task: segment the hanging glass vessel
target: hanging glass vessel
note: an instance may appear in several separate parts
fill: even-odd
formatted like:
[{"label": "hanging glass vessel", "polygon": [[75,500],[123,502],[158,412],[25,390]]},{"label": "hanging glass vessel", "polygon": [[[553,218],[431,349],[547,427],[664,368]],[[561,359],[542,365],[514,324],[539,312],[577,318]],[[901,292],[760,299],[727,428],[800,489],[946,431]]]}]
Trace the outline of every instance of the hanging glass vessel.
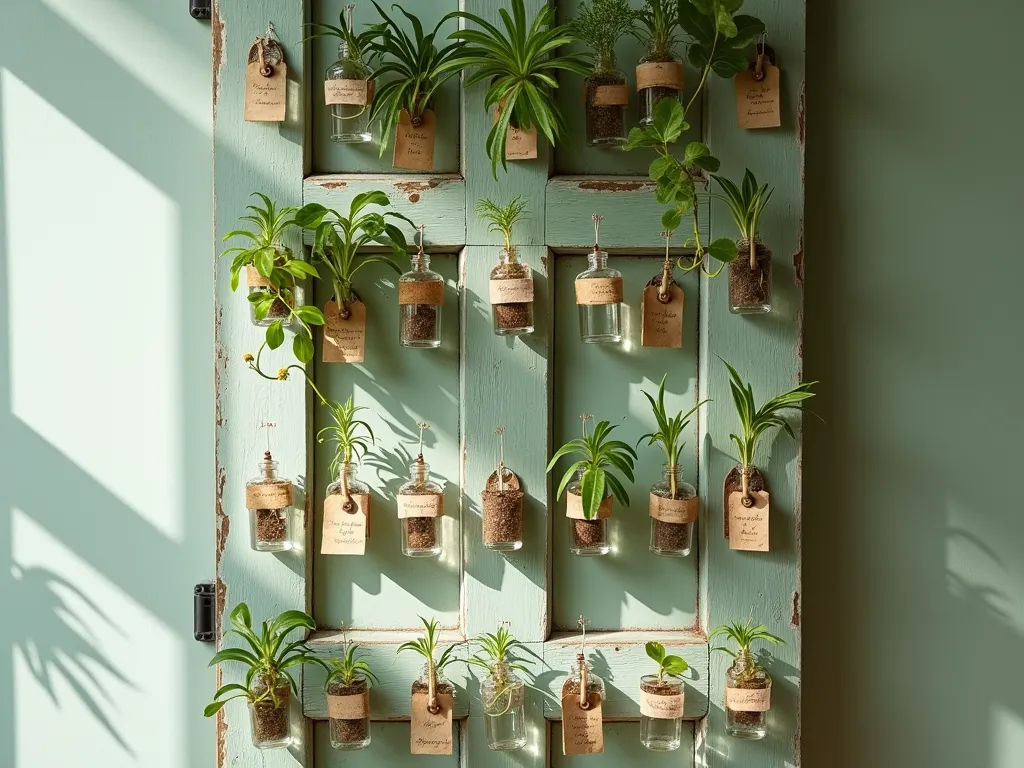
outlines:
[{"label": "hanging glass vessel", "polygon": [[[325,78],[325,99],[331,114],[331,140],[344,143],[364,143],[372,140],[369,116],[373,93],[373,82],[370,71],[361,58],[361,52],[352,48],[346,39],[342,38],[339,47],[338,60],[328,68]],[[344,22],[348,31],[354,29],[352,20],[354,4],[345,6]]]},{"label": "hanging glass vessel", "polygon": [[498,662],[490,676],[481,683],[480,693],[485,719],[487,744],[490,749],[498,751],[508,751],[522,748],[527,742],[525,711],[525,683],[509,668]]},{"label": "hanging glass vessel", "polygon": [[412,269],[399,277],[400,330],[400,342],[402,346],[417,348],[438,348],[441,344],[441,317],[445,286],[443,277],[429,269],[430,259],[423,249],[423,234],[425,227],[421,225],[418,252],[411,257]]},{"label": "hanging glass vessel", "polygon": [[292,548],[291,525],[291,512],[293,493],[292,481],[278,476],[278,463],[272,459],[271,451],[267,450],[264,459],[258,466],[258,475],[246,482],[246,505],[250,512],[250,537],[252,549],[263,552],[285,551]]},{"label": "hanging glass vessel", "polygon": [[623,297],[623,283],[621,273],[607,266],[608,254],[600,249],[598,242],[599,227],[602,216],[592,214],[595,225],[595,246],[589,257],[589,268],[577,276],[575,282],[576,301],[578,306],[581,340],[586,343],[618,343],[622,341],[621,318],[621,304]]},{"label": "hanging glass vessel", "polygon": [[770,707],[770,697],[772,682],[770,675],[756,661],[748,649],[741,649],[726,673],[726,731],[729,736],[744,739],[763,739],[767,734],[767,713]]},{"label": "hanging glass vessel", "polygon": [[681,466],[665,464],[663,468],[664,479],[650,488],[651,536],[649,550],[657,555],[684,557],[690,554],[692,544],[693,530],[697,512],[697,491],[693,486],[683,481]]}]

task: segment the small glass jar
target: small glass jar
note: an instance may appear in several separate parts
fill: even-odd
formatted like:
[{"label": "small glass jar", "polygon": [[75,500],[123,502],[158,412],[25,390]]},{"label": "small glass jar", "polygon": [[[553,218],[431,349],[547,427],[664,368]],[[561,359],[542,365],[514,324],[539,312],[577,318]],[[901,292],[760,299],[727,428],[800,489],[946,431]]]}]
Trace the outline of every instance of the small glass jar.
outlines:
[{"label": "small glass jar", "polygon": [[491,271],[489,292],[492,309],[494,331],[496,335],[510,335],[515,336],[528,334],[534,332],[533,309],[533,282],[532,271],[530,267],[518,261],[518,251],[514,248],[507,248],[502,250],[499,264]]},{"label": "small glass jar", "polygon": [[[660,50],[652,45],[638,63],[636,71],[638,90],[639,123],[643,126],[653,124],[654,106],[666,99],[672,99],[681,102],[683,94],[683,63],[668,50]],[[652,83],[647,87],[639,88],[642,83]]]},{"label": "small glass jar", "polygon": [[[278,682],[274,695],[257,702],[249,702],[249,706],[252,740],[255,747],[262,750],[286,748],[292,744],[290,729],[290,687],[286,679],[283,683]],[[253,687],[253,693],[259,694],[267,688],[265,681],[261,681]]]},{"label": "small glass jar", "polygon": [[663,556],[685,557],[690,554],[692,543],[696,506],[697,492],[695,488],[682,480],[681,466],[665,464],[663,468],[663,480],[650,488],[651,502],[651,533],[649,549],[653,553]]},{"label": "small glass jar", "polygon": [[[404,555],[411,557],[437,557],[442,553],[441,520],[443,513],[443,489],[441,485],[430,478],[429,465],[420,458],[409,465],[410,480],[400,487],[398,502],[401,514],[403,509],[417,512],[416,516],[406,516],[402,518],[402,550]],[[408,497],[429,497],[422,500],[421,504]],[[430,511],[430,515],[420,516],[423,511]]]},{"label": "small glass jar", "polygon": [[523,546],[523,507],[525,495],[521,490],[507,488],[503,490],[485,490],[482,495],[482,521],[484,545],[487,549],[494,551],[517,551]]},{"label": "small glass jar", "polygon": [[628,104],[628,90],[626,74],[615,68],[615,61],[613,57],[599,57],[595,71],[585,79],[586,132],[588,146],[621,146],[627,141],[626,108]]},{"label": "small glass jar", "polygon": [[[373,92],[371,76],[371,72],[356,52],[350,51],[348,44],[343,40],[339,45],[339,59],[327,69],[325,78],[328,83],[324,91],[331,92],[331,81],[347,81],[338,94],[338,98],[348,103],[335,103],[329,104],[331,119],[331,141],[346,143],[361,143],[370,142],[372,138],[369,116]],[[346,11],[350,29],[352,22],[352,5]]]},{"label": "small glass jar", "polygon": [[[611,550],[608,540],[606,517],[599,517],[590,520],[568,517],[570,537],[570,553],[580,556],[600,556],[608,554]],[[578,471],[567,487],[567,493],[581,496],[582,469]],[[607,494],[601,506],[612,504],[611,495]],[[571,503],[571,499],[566,500]]]},{"label": "small glass jar", "polygon": [[584,660],[582,654],[578,654],[576,662],[562,686],[561,693],[561,699],[571,696],[579,697],[581,689],[581,666],[586,670],[586,693],[589,707],[592,707],[602,703],[606,694],[605,683],[602,678],[594,674],[592,665]]},{"label": "small glass jar", "polygon": [[607,266],[608,253],[595,248],[589,255],[589,268],[577,276],[575,284],[579,316],[581,341],[588,343],[620,343],[622,339],[621,320],[621,306],[623,291],[622,277],[621,273]]},{"label": "small glass jar", "polygon": [[726,733],[735,738],[755,740],[764,738],[767,734],[767,712],[770,706],[770,697],[772,682],[770,675],[757,663],[749,650],[741,650],[726,673]]},{"label": "small glass jar", "polygon": [[422,252],[411,256],[412,269],[399,277],[400,329],[400,342],[402,346],[416,348],[438,348],[441,344],[441,318],[445,286],[443,277],[429,269],[430,260],[427,254]]},{"label": "small glass jar", "polygon": [[285,551],[292,548],[291,523],[291,514],[293,487],[291,480],[278,476],[278,464],[267,451],[264,459],[259,465],[258,475],[246,482],[246,505],[250,512],[250,540],[252,549],[263,552]]},{"label": "small glass jar", "polygon": [[527,742],[525,711],[525,684],[515,673],[501,664],[497,664],[492,675],[482,682],[480,691],[485,720],[487,745],[489,749],[500,751],[509,751],[524,747]]},{"label": "small glass jar", "polygon": [[[350,751],[361,750],[368,746],[371,742],[369,713],[364,717],[329,717],[331,747],[337,750]],[[364,677],[353,680],[351,684],[345,685],[340,679],[336,678],[327,684],[325,693],[329,697],[355,697],[367,694],[368,690],[368,682]],[[332,706],[329,699],[329,711]]]},{"label": "small glass jar", "polygon": [[[681,710],[684,681],[669,677],[659,679],[659,675],[646,675],[641,678],[641,691],[654,702],[661,701],[665,704],[648,709],[643,703],[641,709],[641,741],[644,747],[653,751],[673,751],[680,748],[683,718]],[[678,712],[678,717],[672,715]]]},{"label": "small glass jar", "polygon": [[730,311],[736,314],[758,314],[771,312],[772,307],[772,288],[771,284],[772,266],[772,253],[757,239],[756,243],[754,259],[751,259],[749,242],[745,239],[740,241],[737,258],[729,264],[729,301]]},{"label": "small glass jar", "polygon": [[[275,300],[271,306],[267,315],[261,320],[256,318],[254,294],[265,294],[270,292],[271,286],[270,280],[262,276],[254,266],[248,265],[246,271],[249,300],[250,319],[253,324],[260,327],[268,326],[277,321],[288,318],[290,313],[287,305],[279,299]],[[290,259],[292,255],[291,249],[280,243],[276,243],[272,246],[275,252],[274,266],[279,266]],[[280,292],[283,297],[294,306],[294,281],[289,275],[286,279],[286,284],[281,287]]]}]

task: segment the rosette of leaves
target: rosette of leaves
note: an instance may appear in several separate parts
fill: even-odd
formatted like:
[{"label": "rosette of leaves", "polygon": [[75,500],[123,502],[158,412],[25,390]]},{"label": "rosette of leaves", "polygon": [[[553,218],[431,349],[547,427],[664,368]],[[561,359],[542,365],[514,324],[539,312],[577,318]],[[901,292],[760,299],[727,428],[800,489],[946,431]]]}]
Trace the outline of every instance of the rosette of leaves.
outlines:
[{"label": "rosette of leaves", "polygon": [[283,704],[279,691],[286,684],[297,697],[298,689],[295,679],[289,670],[303,664],[323,664],[311,652],[303,639],[285,643],[286,636],[296,629],[314,630],[316,626],[314,619],[306,613],[296,610],[285,611],[272,620],[265,620],[258,634],[252,627],[251,613],[245,602],[238,604],[228,617],[232,626],[225,634],[236,634],[244,639],[249,648],[225,648],[214,655],[209,664],[213,666],[230,661],[248,666],[244,684],[231,683],[223,686],[215,693],[214,700],[204,710],[204,716],[212,717],[231,699],[244,698],[253,704],[268,701],[277,709]]},{"label": "rosette of leaves", "polygon": [[329,474],[334,478],[339,468],[348,468],[354,458],[360,459],[367,454],[371,445],[375,444],[375,436],[369,425],[356,417],[358,412],[368,408],[355,405],[351,395],[343,404],[333,401],[325,401],[325,405],[329,411],[335,423],[322,428],[317,435],[317,442],[322,443],[326,441],[335,443],[335,453],[329,467]]},{"label": "rosette of leaves", "polygon": [[[741,655],[751,657],[751,645],[757,641],[768,642],[774,644],[785,644],[784,640],[769,632],[764,624],[754,625],[752,617],[745,622],[721,625],[712,630],[709,636],[710,641],[721,634],[734,641],[738,647],[739,651],[735,652],[725,646],[712,647],[712,651],[724,652],[735,658]],[[751,674],[761,667],[756,661],[751,666],[749,673]]]},{"label": "rosette of leaves", "polygon": [[238,237],[249,241],[246,245],[229,248],[222,252],[222,256],[234,255],[231,264],[231,288],[234,292],[238,287],[241,271],[251,266],[270,284],[265,291],[253,291],[248,297],[257,320],[264,320],[277,301],[287,308],[288,315],[268,325],[266,329],[266,343],[272,350],[280,347],[285,341],[284,326],[291,323],[295,331],[293,353],[302,363],[312,360],[313,350],[311,325],[323,325],[325,319],[319,309],[311,306],[296,306],[294,290],[294,280],[320,276],[315,268],[304,261],[293,258],[291,249],[280,245],[281,239],[289,228],[297,225],[297,209],[293,207],[280,208],[265,194],[257,192],[252,195],[259,197],[263,204],[246,206],[251,213],[240,218],[255,226],[250,229],[235,229],[224,236],[225,241]]},{"label": "rosette of leaves", "polygon": [[616,66],[615,45],[624,35],[633,33],[639,13],[624,0],[592,0],[592,2],[582,2],[576,15],[567,25],[570,34],[590,47],[592,52],[590,57],[594,65],[601,70],[614,70]]},{"label": "rosette of leaves", "polygon": [[432,107],[433,99],[438,89],[460,70],[445,65],[460,54],[463,44],[457,41],[440,48],[435,44],[438,32],[447,17],[441,19],[431,32],[425,33],[421,21],[395,3],[391,7],[400,11],[413,26],[411,36],[374,1],[373,4],[384,20],[371,40],[369,49],[379,62],[373,70],[372,77],[378,84],[371,108],[370,119],[381,123],[380,155],[384,153],[402,110],[407,111],[414,126],[421,124],[423,111]]},{"label": "rosette of leaves", "polygon": [[750,268],[755,269],[757,265],[756,256],[756,246],[758,235],[758,225],[761,214],[772,196],[775,188],[769,188],[767,184],[759,185],[755,176],[750,170],[746,169],[741,185],[737,185],[725,177],[713,175],[713,179],[722,189],[725,194],[713,196],[727,203],[741,237],[741,243],[745,241],[749,245],[750,261]]},{"label": "rosette of leaves", "polygon": [[485,712],[492,715],[503,715],[511,708],[512,700],[511,691],[520,681],[509,673],[514,670],[529,676],[529,671],[515,652],[519,650],[526,650],[526,646],[515,638],[507,628],[502,626],[494,633],[484,633],[473,639],[479,647],[477,654],[464,660],[467,664],[484,669],[494,684],[494,696],[483,702]]},{"label": "rosette of leaves", "polygon": [[553,56],[557,49],[574,41],[566,26],[553,26],[556,10],[546,4],[528,24],[523,0],[512,0],[512,13],[503,8],[499,9],[503,30],[475,14],[461,11],[448,14],[476,24],[481,29],[461,29],[448,36],[467,43],[456,57],[441,69],[474,69],[465,80],[466,87],[482,82],[489,83],[483,106],[488,111],[500,106],[501,114],[488,133],[486,148],[492,164],[492,173],[496,179],[498,162],[507,170],[505,155],[507,130],[510,125],[521,130],[536,128],[553,146],[567,128],[553,95],[554,89],[558,88],[557,73],[562,70],[584,75],[588,72],[585,56],[576,52]]},{"label": "rosette of leaves", "polygon": [[654,641],[645,643],[645,650],[648,657],[658,664],[658,682],[662,681],[666,675],[672,677],[680,677],[689,667],[686,661],[680,657],[675,655],[666,655],[666,650],[663,644]]},{"label": "rosette of leaves", "polygon": [[[649,402],[658,427],[657,431],[642,435],[638,440],[637,445],[647,439],[648,446],[660,444],[666,456],[666,462],[669,468],[679,464],[680,452],[685,444],[681,439],[694,413],[704,404],[711,401],[707,400],[699,402],[685,414],[681,411],[670,417],[665,406],[665,385],[668,374],[664,374],[660,384],[656,401],[647,391],[642,392]],[[670,487],[672,498],[676,498],[676,475],[673,471],[670,475]]]},{"label": "rosette of leaves", "polygon": [[636,14],[637,24],[632,33],[638,40],[648,46],[652,54],[660,60],[666,60],[672,57],[672,50],[679,41],[679,21],[678,0],[646,0],[645,5]]},{"label": "rosette of leaves", "polygon": [[425,628],[423,636],[412,641],[407,641],[398,647],[397,652],[411,651],[423,657],[427,665],[436,675],[440,676],[448,665],[458,660],[454,655],[455,645],[449,646],[437,657],[437,649],[440,632],[440,623],[435,619],[429,620],[419,617]]},{"label": "rosette of leaves", "polygon": [[323,663],[328,672],[324,685],[326,689],[333,681],[337,680],[344,686],[351,686],[359,680],[366,680],[367,688],[380,683],[368,663],[364,660],[361,646],[355,643],[345,643],[345,653],[341,659],[328,658]]},{"label": "rosette of leaves", "polygon": [[583,437],[571,440],[556,451],[545,470],[550,473],[561,456],[574,454],[582,457],[570,465],[564,474],[559,486],[556,499],[560,498],[577,471],[582,469],[581,484],[582,507],[585,519],[591,520],[595,518],[608,488],[622,506],[628,506],[629,498],[620,480],[611,470],[616,470],[632,483],[634,479],[633,470],[637,456],[633,448],[621,441],[609,439],[611,432],[616,428],[607,421],[597,422],[592,434],[587,433],[587,423],[591,418],[587,415],[583,416]]}]

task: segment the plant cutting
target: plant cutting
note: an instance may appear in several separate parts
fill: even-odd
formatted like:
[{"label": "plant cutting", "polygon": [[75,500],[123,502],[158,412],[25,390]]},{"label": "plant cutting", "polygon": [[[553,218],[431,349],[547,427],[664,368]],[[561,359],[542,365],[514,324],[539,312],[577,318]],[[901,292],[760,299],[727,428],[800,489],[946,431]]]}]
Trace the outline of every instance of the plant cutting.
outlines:
[{"label": "plant cutting", "polygon": [[327,486],[324,504],[324,517],[321,552],[327,554],[363,554],[369,530],[370,500],[370,487],[358,480],[353,459],[361,460],[376,440],[369,425],[357,417],[358,411],[368,410],[361,406],[356,406],[351,395],[344,404],[326,400],[325,405],[335,423],[322,428],[317,435],[318,442],[331,442],[335,444],[335,452],[329,467],[330,476],[338,478]]},{"label": "plant cutting", "polygon": [[576,16],[568,23],[568,32],[591,48],[592,73],[586,77],[584,97],[588,146],[618,146],[626,143],[625,114],[629,100],[626,74],[616,68],[615,45],[625,35],[633,33],[638,13],[624,0],[583,0]]},{"label": "plant cutting", "polygon": [[486,670],[487,677],[481,684],[480,693],[485,716],[487,743],[491,750],[505,751],[519,749],[527,744],[525,712],[525,683],[516,673],[530,674],[516,653],[527,648],[514,637],[507,627],[501,625],[495,633],[487,633],[477,636],[474,640],[478,647],[477,653],[465,660],[467,664]]},{"label": "plant cutting", "polygon": [[499,441],[498,460],[496,470],[489,477],[482,495],[482,520],[484,547],[497,551],[514,551],[520,549],[523,543],[523,507],[525,495],[520,488],[519,478],[504,465],[504,439],[505,427],[496,427],[495,432]]},{"label": "plant cutting", "polygon": [[209,667],[230,661],[240,663],[248,667],[244,684],[232,683],[223,685],[216,693],[213,701],[204,710],[204,716],[212,717],[229,701],[236,698],[246,698],[250,712],[253,744],[260,749],[282,748],[291,745],[289,708],[292,692],[298,697],[298,687],[289,670],[302,664],[319,663],[303,640],[285,642],[287,636],[296,629],[314,630],[316,625],[312,617],[302,611],[294,610],[285,611],[272,620],[265,620],[259,633],[253,630],[251,614],[245,602],[238,604],[228,617],[233,628],[225,633],[239,635],[250,648],[226,648],[213,655]]},{"label": "plant cutting", "polygon": [[442,550],[440,518],[444,515],[444,499],[442,486],[430,477],[430,465],[425,462],[423,453],[424,433],[431,425],[419,421],[419,449],[416,460],[409,465],[410,479],[398,489],[398,516],[402,521],[402,553],[411,557],[431,557],[440,555]]},{"label": "plant cutting", "polygon": [[457,41],[439,48],[435,43],[439,29],[446,19],[442,19],[431,32],[425,34],[420,20],[395,3],[391,7],[400,11],[412,25],[413,32],[411,36],[374,1],[374,6],[384,20],[380,33],[371,42],[370,49],[379,61],[372,74],[374,80],[384,84],[375,92],[369,119],[380,122],[382,131],[380,154],[384,153],[392,133],[396,131],[394,167],[415,170],[432,170],[436,124],[433,108],[435,95],[440,87],[460,70],[445,66],[460,54],[464,44]]},{"label": "plant cutting", "polygon": [[740,186],[724,177],[715,175],[711,176],[721,188],[724,194],[713,196],[727,204],[740,234],[737,251],[739,257],[729,265],[729,304],[731,312],[743,314],[771,312],[771,251],[763,246],[759,238],[758,225],[762,213],[775,190],[766,184],[760,185],[752,172],[747,168]]},{"label": "plant cutting", "polygon": [[751,645],[758,641],[775,644],[784,643],[782,639],[767,631],[764,624],[754,624],[751,617],[746,622],[720,626],[714,629],[709,636],[710,641],[721,634],[734,641],[739,649],[735,652],[725,647],[713,647],[712,651],[728,653],[735,660],[726,673],[725,705],[727,718],[726,731],[728,735],[742,739],[763,739],[767,734],[767,712],[770,707],[772,679],[761,663],[751,652]]},{"label": "plant cutting", "polygon": [[550,473],[562,456],[573,454],[582,457],[570,465],[564,473],[556,495],[557,500],[567,490],[567,514],[570,524],[571,540],[570,549],[576,555],[604,555],[610,551],[606,533],[606,521],[612,512],[612,495],[624,506],[630,505],[628,495],[614,471],[621,473],[630,483],[634,482],[633,470],[636,457],[635,450],[622,441],[609,439],[614,428],[608,421],[598,421],[592,434],[587,433],[587,423],[594,418],[588,414],[581,414],[583,437],[571,440],[556,451],[545,470]]},{"label": "plant cutting", "polygon": [[221,256],[233,255],[231,266],[231,291],[237,290],[242,269],[246,269],[251,318],[254,324],[266,327],[266,343],[273,350],[285,342],[284,326],[291,324],[295,332],[293,352],[302,363],[312,360],[313,350],[311,325],[323,325],[324,319],[318,308],[297,305],[295,295],[295,280],[318,276],[316,269],[304,261],[293,258],[292,250],[281,242],[288,229],[297,225],[296,218],[297,209],[290,207],[279,208],[266,194],[255,192],[263,203],[247,206],[250,212],[239,220],[250,222],[254,228],[233,230],[224,236],[224,242],[239,236],[249,241],[246,245],[227,248]]},{"label": "plant cutting", "polygon": [[488,134],[486,146],[495,179],[499,162],[507,171],[507,143],[509,135],[532,133],[532,157],[536,157],[536,131],[540,131],[552,145],[566,132],[566,125],[552,93],[559,86],[556,77],[559,71],[585,75],[588,71],[585,59],[581,54],[567,53],[555,54],[558,49],[571,43],[573,39],[565,26],[554,26],[555,8],[545,4],[528,24],[523,0],[512,0],[512,12],[499,8],[503,30],[474,13],[459,11],[448,14],[476,25],[480,29],[460,29],[448,37],[467,43],[458,56],[447,64],[446,68],[475,70],[464,79],[466,88],[482,82],[489,86],[484,99],[484,110],[497,109],[496,119]]},{"label": "plant cutting", "polygon": [[488,231],[501,234],[504,243],[499,262],[490,272],[489,294],[492,307],[494,330],[496,335],[520,335],[532,333],[534,329],[533,314],[533,277],[531,268],[519,261],[519,254],[513,243],[513,229],[516,224],[527,218],[526,203],[521,196],[516,196],[503,206],[487,198],[478,201],[476,207],[477,216],[488,222]]},{"label": "plant cutting", "polygon": [[660,381],[657,400],[644,390],[643,394],[649,402],[658,427],[657,431],[642,435],[639,439],[637,445],[646,440],[648,446],[660,445],[666,457],[666,462],[663,468],[664,480],[650,487],[649,512],[651,519],[650,551],[663,556],[687,556],[691,550],[693,529],[698,513],[697,491],[693,486],[683,481],[679,457],[685,444],[682,440],[691,418],[707,400],[699,402],[685,414],[681,411],[670,417],[665,404],[666,373]]},{"label": "plant cutting", "polygon": [[661,643],[652,641],[645,644],[645,652],[657,665],[657,673],[645,675],[641,678],[641,742],[648,749],[654,751],[674,751],[680,747],[684,709],[683,681],[680,676],[689,668],[687,662],[679,656],[667,654],[665,647]]},{"label": "plant cutting", "polygon": [[681,100],[683,94],[684,72],[682,61],[674,54],[674,48],[679,42],[678,0],[645,0],[644,6],[637,14],[637,24],[633,34],[647,47],[647,52],[638,63],[636,69],[636,86],[638,94],[640,125],[653,123],[653,111],[656,104],[665,99]]},{"label": "plant cutting", "polygon": [[328,706],[331,744],[334,749],[345,750],[358,750],[370,745],[370,716],[369,693],[371,686],[378,684],[378,680],[365,658],[359,645],[345,641],[342,659],[326,659],[324,664],[328,672],[324,687]]},{"label": "plant cutting", "polygon": [[[415,640],[406,642],[399,646],[398,653],[409,651],[419,655],[424,659],[423,672],[413,683],[411,689],[412,699],[411,754],[451,754],[452,746],[451,715],[455,693],[454,685],[444,676],[445,667],[458,660],[454,655],[455,645],[449,646],[438,656],[438,643],[440,635],[440,626],[436,619],[427,620],[419,617],[425,628],[423,635]],[[425,721],[428,725],[429,733],[424,734],[422,725]],[[443,725],[447,725],[447,734],[439,731]],[[438,750],[438,742],[442,743],[443,749]]]}]

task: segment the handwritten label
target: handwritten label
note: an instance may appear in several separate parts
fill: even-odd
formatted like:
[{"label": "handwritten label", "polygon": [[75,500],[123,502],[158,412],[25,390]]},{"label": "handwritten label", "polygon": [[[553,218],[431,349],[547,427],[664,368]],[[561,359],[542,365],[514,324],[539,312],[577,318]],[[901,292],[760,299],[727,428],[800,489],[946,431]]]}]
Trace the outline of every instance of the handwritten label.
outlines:
[{"label": "handwritten label", "polygon": [[728,709],[739,712],[767,712],[770,708],[770,699],[771,691],[770,687],[762,689],[748,689],[727,687],[725,702]]},{"label": "handwritten label", "polygon": [[369,524],[370,498],[368,494],[351,494],[350,499],[354,506],[352,510],[345,509],[346,497],[342,494],[331,494],[325,498],[321,550],[321,554],[352,555],[364,555]]},{"label": "handwritten label", "polygon": [[439,517],[443,515],[443,494],[399,494],[397,498],[398,514],[399,519],[415,517]]},{"label": "handwritten label", "polygon": [[286,117],[287,65],[283,62],[273,65],[270,77],[265,77],[261,74],[259,61],[247,63],[245,81],[244,121],[253,122],[283,122]]},{"label": "handwritten label", "polygon": [[453,735],[452,724],[453,694],[436,694],[436,702],[440,709],[436,715],[428,710],[429,698],[426,692],[412,693],[410,750],[411,754],[432,755],[451,755],[453,751]]},{"label": "handwritten label", "polygon": [[536,127],[525,130],[509,125],[506,132],[505,159],[512,161],[518,161],[536,159],[538,155],[538,133]]},{"label": "handwritten label", "polygon": [[327,302],[324,308],[325,323],[323,331],[323,363],[358,363],[364,361],[366,337],[366,306],[361,302],[350,302],[347,306],[350,316],[346,319],[342,317],[336,301],[332,300]]},{"label": "handwritten label", "polygon": [[672,88],[678,90],[682,90],[684,86],[684,70],[681,62],[654,62],[639,64],[636,68],[636,86],[637,92],[652,87]]},{"label": "handwritten label", "polygon": [[362,719],[369,716],[369,690],[358,694],[337,696],[333,695],[327,695],[328,710],[330,719],[340,719],[345,720]]},{"label": "handwritten label", "polygon": [[271,482],[250,485],[246,486],[246,509],[280,509],[292,507],[292,484],[288,482],[278,483]]},{"label": "handwritten label", "polygon": [[663,522],[680,524],[691,523],[697,520],[699,504],[697,497],[683,500],[664,498],[651,493],[649,497],[649,511],[650,517]]},{"label": "handwritten label", "polygon": [[372,81],[357,79],[340,79],[338,80],[325,80],[324,84],[325,94],[325,104],[330,105],[338,104],[343,105],[367,105],[371,99],[372,87]]},{"label": "handwritten label", "polygon": [[629,104],[629,95],[628,86],[624,85],[600,85],[593,89],[593,94],[591,100],[591,106],[624,106]]},{"label": "handwritten label", "polygon": [[669,287],[669,303],[661,303],[658,296],[660,290],[659,286],[649,286],[644,289],[642,303],[641,342],[644,347],[681,348],[682,342],[684,295],[683,290],[677,284]]},{"label": "handwritten label", "polygon": [[640,708],[641,714],[651,718],[660,719],[677,719],[683,717],[684,711],[684,697],[682,693],[670,695],[659,695],[640,689]]},{"label": "handwritten label", "polygon": [[[582,496],[571,492],[566,492],[567,500],[566,517],[573,519],[586,519],[584,512],[582,500]],[[612,513],[612,496],[607,496],[600,504],[596,515],[592,520],[604,519],[609,518]]]},{"label": "handwritten label", "polygon": [[435,116],[433,110],[423,110],[421,124],[415,127],[408,112],[402,109],[396,129],[393,167],[411,170],[429,171],[433,169],[433,165],[436,125]]},{"label": "handwritten label", "polygon": [[729,494],[728,503],[729,543],[732,550],[759,551],[769,551],[769,494],[765,491],[750,492],[755,502],[750,508],[742,505],[743,491],[735,491]]},{"label": "handwritten label", "polygon": [[589,708],[585,709],[580,708],[578,693],[562,697],[562,745],[564,755],[591,754],[604,753],[602,718],[602,705],[600,695],[592,692],[588,697]]},{"label": "handwritten label", "polygon": [[439,280],[429,281],[399,281],[399,305],[428,305],[437,306],[443,304],[444,296],[444,282]]},{"label": "handwritten label", "polygon": [[532,278],[516,278],[512,279],[493,279],[489,281],[489,294],[491,304],[528,303],[532,303],[534,296],[534,284]]},{"label": "handwritten label", "polygon": [[576,304],[581,305],[604,305],[621,303],[623,299],[623,282],[621,277],[578,279],[575,282]]},{"label": "handwritten label", "polygon": [[735,82],[738,124],[740,128],[747,129],[774,128],[781,127],[780,70],[765,59],[762,79],[757,81],[753,69],[742,72],[735,77]]}]

